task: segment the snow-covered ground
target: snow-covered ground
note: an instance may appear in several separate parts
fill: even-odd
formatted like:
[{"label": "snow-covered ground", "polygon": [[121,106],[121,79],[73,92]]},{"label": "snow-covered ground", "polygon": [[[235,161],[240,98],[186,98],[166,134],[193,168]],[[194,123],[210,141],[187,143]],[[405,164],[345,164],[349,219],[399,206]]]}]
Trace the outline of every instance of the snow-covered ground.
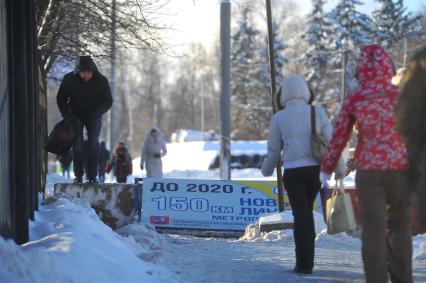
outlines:
[{"label": "snow-covered ground", "polygon": [[[257,282],[364,282],[360,250],[361,244],[359,239],[344,233],[332,236],[325,233],[322,215],[315,212],[315,219],[317,235],[314,274],[302,276],[291,273],[295,263],[293,235],[291,230],[277,231],[262,234],[251,225],[242,239],[224,239],[158,234],[149,226],[131,224],[115,232],[102,223],[86,201],[79,199],[50,199],[41,205],[35,219],[30,225],[30,242],[21,246],[0,237],[0,283],[53,282],[173,282],[214,283]],[[413,266],[415,282],[426,282],[426,234],[413,237]],[[189,158],[180,160],[181,166],[173,168],[164,173],[167,178],[193,178],[218,179],[220,172],[203,169],[192,168],[184,163],[195,162]],[[263,179],[258,169],[232,170],[232,179]],[[47,193],[52,194],[53,183],[70,181],[49,173]],[[352,176],[345,182],[350,185]],[[284,216],[291,218],[290,211]],[[144,175],[140,171],[137,175]]]},{"label": "snow-covered ground", "polygon": [[[101,222],[95,212],[84,199],[67,199],[63,198],[58,200],[48,199],[45,204],[41,205],[35,216],[36,220],[30,223],[30,242],[21,246],[17,246],[10,240],[6,241],[0,237],[0,282],[4,283],[39,282],[158,282],[179,282],[174,274],[161,265],[146,261],[154,256],[161,245],[160,238],[157,233],[144,227],[140,227],[138,237],[127,237],[128,231],[120,231],[125,237],[117,233]],[[58,181],[58,177],[50,175],[48,179],[50,191],[53,184],[51,180]],[[145,243],[141,238],[148,239]],[[152,239],[155,243],[148,243]]]}]

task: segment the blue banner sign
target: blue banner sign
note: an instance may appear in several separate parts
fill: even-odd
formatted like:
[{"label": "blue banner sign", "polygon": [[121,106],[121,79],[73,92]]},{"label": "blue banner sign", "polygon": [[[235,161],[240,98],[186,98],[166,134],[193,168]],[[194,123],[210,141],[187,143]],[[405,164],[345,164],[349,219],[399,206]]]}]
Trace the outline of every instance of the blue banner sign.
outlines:
[{"label": "blue banner sign", "polygon": [[[180,229],[214,230],[231,231],[243,231],[248,225],[257,221],[261,214],[277,212],[277,193],[276,182],[270,181],[234,181],[212,180],[170,179],[156,179],[146,178],[143,183],[142,206],[142,223],[149,223],[156,227]],[[289,208],[287,195],[285,193],[284,200],[285,207]]]}]

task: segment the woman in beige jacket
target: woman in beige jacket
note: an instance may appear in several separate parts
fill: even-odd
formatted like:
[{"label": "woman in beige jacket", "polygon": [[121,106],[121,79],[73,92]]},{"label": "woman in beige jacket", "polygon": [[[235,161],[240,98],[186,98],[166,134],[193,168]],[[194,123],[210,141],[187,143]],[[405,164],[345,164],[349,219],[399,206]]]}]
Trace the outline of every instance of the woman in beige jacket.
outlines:
[{"label": "woman in beige jacket", "polygon": [[147,177],[152,178],[162,178],[162,162],[161,158],[167,154],[166,144],[161,134],[160,130],[156,127],[152,127],[149,132],[143,146],[142,150],[140,167],[143,171],[144,164],[147,172]]}]

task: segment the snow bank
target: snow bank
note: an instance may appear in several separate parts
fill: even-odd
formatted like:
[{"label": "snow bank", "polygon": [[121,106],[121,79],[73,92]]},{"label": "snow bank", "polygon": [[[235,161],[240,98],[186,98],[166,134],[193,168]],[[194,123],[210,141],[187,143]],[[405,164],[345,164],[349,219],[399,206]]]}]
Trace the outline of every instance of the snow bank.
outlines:
[{"label": "snow bank", "polygon": [[[278,231],[264,232],[260,232],[259,226],[265,224],[288,223],[293,223],[293,216],[291,210],[287,210],[281,213],[263,214],[255,224],[251,224],[246,227],[244,235],[240,239],[240,241],[254,242],[259,241],[273,241],[280,240],[293,239],[293,229],[287,229]],[[321,234],[326,228],[323,218],[322,214],[314,211],[315,230]]]},{"label": "snow bank", "polygon": [[86,201],[81,199],[69,200],[64,198],[40,207],[40,211],[36,213],[36,221],[30,223],[30,242],[20,247],[11,241],[6,241],[0,238],[0,258],[4,259],[0,271],[0,282],[130,282],[177,282],[172,274],[163,267],[143,260],[151,252],[153,247],[158,250],[162,245],[160,241],[155,242],[154,237],[150,245],[142,245],[136,242],[134,237],[124,237],[114,232],[107,226],[102,223]]}]

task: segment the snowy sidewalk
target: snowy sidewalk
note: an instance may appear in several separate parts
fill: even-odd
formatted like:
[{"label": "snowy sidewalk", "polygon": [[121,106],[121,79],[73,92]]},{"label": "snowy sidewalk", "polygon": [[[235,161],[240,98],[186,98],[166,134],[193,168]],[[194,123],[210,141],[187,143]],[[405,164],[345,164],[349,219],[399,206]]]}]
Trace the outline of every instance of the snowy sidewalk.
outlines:
[{"label": "snowy sidewalk", "polygon": [[[260,282],[264,283],[289,282],[364,282],[364,278],[360,250],[360,241],[344,235],[330,236],[322,233],[317,241],[314,272],[312,275],[296,275],[291,271],[295,264],[293,240],[289,233],[284,232],[284,238],[279,240],[248,242],[242,242],[237,240],[197,238],[186,236],[169,235],[159,263],[166,266],[173,272],[180,276],[184,282],[197,283],[212,283],[216,282],[231,283],[237,283]],[[415,282],[426,282],[426,256],[422,258],[413,260],[414,268]],[[278,233],[281,237],[283,233]]]}]

